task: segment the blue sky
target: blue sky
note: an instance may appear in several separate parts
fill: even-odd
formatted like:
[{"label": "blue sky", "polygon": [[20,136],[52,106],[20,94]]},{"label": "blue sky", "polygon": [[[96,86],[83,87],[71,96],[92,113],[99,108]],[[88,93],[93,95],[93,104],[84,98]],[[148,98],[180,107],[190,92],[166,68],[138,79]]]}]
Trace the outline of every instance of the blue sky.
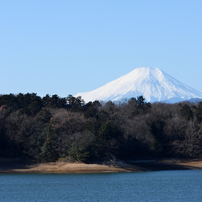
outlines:
[{"label": "blue sky", "polygon": [[159,0],[95,0],[36,0],[32,1],[24,0],[0,0],[0,90],[0,94],[36,92],[40,96],[58,94],[61,98],[70,94],[74,95],[79,92],[86,92],[97,88],[128,73],[138,67],[157,67],[184,83],[202,92],[202,0],[171,0],[167,1]]}]

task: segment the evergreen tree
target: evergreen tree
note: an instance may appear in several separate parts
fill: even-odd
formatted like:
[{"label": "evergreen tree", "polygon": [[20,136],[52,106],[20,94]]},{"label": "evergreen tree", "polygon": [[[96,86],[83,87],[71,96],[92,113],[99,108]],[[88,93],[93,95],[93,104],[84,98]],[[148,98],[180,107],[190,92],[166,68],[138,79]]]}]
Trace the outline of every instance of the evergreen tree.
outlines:
[{"label": "evergreen tree", "polygon": [[56,161],[58,157],[57,156],[56,152],[53,146],[53,136],[51,132],[51,128],[49,125],[46,131],[47,135],[47,136],[46,140],[41,149],[42,151],[40,157],[41,155],[41,161],[44,162],[51,162]]}]

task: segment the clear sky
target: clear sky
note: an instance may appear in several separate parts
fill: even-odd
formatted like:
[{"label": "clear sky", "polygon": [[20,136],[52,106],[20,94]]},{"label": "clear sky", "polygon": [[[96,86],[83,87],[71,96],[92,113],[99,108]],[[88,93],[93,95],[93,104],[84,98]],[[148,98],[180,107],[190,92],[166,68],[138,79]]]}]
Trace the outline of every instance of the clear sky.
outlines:
[{"label": "clear sky", "polygon": [[0,0],[0,94],[19,93],[36,93],[40,96],[57,94],[61,97],[65,97],[70,94],[74,95],[79,92],[85,92],[93,90],[103,85],[128,73],[138,67],[157,67],[184,83],[202,92],[202,0],[196,0],[108,0]]}]

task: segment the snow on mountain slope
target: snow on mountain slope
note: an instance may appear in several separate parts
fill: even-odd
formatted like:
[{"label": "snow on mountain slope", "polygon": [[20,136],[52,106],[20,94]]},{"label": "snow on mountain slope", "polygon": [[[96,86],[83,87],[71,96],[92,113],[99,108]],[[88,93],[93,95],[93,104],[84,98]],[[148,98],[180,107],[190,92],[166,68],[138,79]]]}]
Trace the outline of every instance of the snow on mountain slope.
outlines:
[{"label": "snow on mountain slope", "polygon": [[74,96],[76,97],[81,96],[84,100],[86,102],[97,100],[102,101],[117,101],[125,99],[128,99],[132,97],[136,97],[142,95],[146,100],[148,102],[164,101],[172,103],[185,100],[188,100],[192,98],[202,98],[202,93],[184,84],[157,68],[141,67],[135,69],[129,73],[115,80],[110,82],[103,86],[99,88],[89,92],[79,93]]}]

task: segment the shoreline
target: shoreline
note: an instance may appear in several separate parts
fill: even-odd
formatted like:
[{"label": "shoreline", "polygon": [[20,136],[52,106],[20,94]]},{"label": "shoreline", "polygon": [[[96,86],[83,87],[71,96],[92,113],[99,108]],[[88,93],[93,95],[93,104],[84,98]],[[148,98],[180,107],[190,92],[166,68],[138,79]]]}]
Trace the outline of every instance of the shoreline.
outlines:
[{"label": "shoreline", "polygon": [[132,172],[138,172],[151,171],[174,170],[185,170],[202,169],[202,160],[189,160],[184,161],[174,160],[165,160],[163,161],[131,161],[125,162],[121,161],[116,163],[116,165],[108,165],[92,163],[93,164],[78,163],[56,162],[45,163],[33,164],[29,164],[6,162],[0,162],[0,174],[25,174],[56,173],[73,173],[109,173]]}]

